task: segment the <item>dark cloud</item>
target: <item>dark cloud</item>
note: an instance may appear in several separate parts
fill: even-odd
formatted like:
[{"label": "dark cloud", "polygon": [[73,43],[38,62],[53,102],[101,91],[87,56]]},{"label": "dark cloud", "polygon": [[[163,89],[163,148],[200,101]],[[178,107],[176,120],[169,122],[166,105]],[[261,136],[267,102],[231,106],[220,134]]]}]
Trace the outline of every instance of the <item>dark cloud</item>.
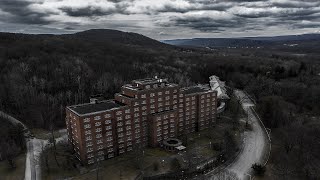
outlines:
[{"label": "dark cloud", "polygon": [[112,11],[106,11],[99,7],[89,6],[81,8],[63,7],[59,9],[61,10],[67,14],[68,16],[79,17],[83,17],[100,16],[109,15],[115,13],[112,9]]},{"label": "dark cloud", "polygon": [[32,26],[32,28],[38,30],[34,26],[45,29],[46,32],[53,28],[64,32],[80,30],[91,28],[111,28],[124,30],[151,33],[155,31],[156,36],[168,36],[182,30],[186,32],[210,33],[239,31],[246,32],[252,31],[259,32],[266,32],[269,27],[287,30],[302,30],[308,28],[319,28],[320,18],[320,0],[162,0],[158,1],[152,0],[77,0],[76,4],[70,0],[0,0],[0,31],[7,24],[15,25],[21,29],[21,26]]},{"label": "dark cloud", "polygon": [[245,23],[244,19],[239,18],[229,19],[213,19],[209,17],[195,17],[189,16],[191,17],[176,18],[172,18],[171,20],[173,24],[171,25],[187,27],[205,32],[212,31],[223,31],[227,28],[236,28],[241,26]]},{"label": "dark cloud", "polygon": [[35,4],[33,2],[22,0],[0,0],[0,9],[4,12],[8,13],[10,15],[0,18],[4,21],[16,23],[31,24],[50,24],[48,23],[52,22],[45,19],[43,19],[49,15],[48,12],[44,13],[34,11],[28,7],[33,4]]}]

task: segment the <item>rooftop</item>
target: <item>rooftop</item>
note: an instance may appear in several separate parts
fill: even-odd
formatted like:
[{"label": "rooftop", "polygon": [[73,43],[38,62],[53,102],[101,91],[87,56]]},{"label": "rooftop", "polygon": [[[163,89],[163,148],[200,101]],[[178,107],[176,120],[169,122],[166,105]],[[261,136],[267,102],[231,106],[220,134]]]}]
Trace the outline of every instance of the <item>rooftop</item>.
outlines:
[{"label": "rooftop", "polygon": [[198,93],[210,91],[210,90],[207,86],[201,85],[197,85],[199,86],[193,86],[185,88],[182,89],[182,90],[185,94],[189,94]]},{"label": "rooftop", "polygon": [[145,84],[152,84],[162,82],[167,82],[167,79],[163,79],[155,77],[153,78],[149,78],[134,80],[133,82],[135,83],[147,85]]},{"label": "rooftop", "polygon": [[95,103],[89,103],[77,105],[69,106],[68,108],[72,110],[81,115],[102,111],[105,111],[114,108],[123,106],[124,105],[119,102],[113,101],[111,100],[107,100],[109,101],[103,101]]}]

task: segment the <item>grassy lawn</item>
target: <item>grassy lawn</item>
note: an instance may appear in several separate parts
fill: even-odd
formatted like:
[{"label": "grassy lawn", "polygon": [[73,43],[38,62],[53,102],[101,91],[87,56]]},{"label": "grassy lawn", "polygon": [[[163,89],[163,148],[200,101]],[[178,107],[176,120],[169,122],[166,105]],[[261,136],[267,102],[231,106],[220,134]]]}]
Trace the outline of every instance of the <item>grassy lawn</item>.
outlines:
[{"label": "grassy lawn", "polygon": [[[43,179],[53,180],[54,179],[60,179],[70,177],[74,177],[75,179],[86,180],[96,179],[97,174],[96,169],[96,165],[93,165],[84,167],[82,173],[76,168],[72,164],[69,156],[72,156],[68,151],[65,146],[61,145],[57,145],[57,160],[59,163],[59,167],[54,158],[53,152],[49,150],[48,152],[49,172],[45,166],[45,160],[42,161],[42,175]],[[138,175],[140,171],[137,167],[137,165],[134,160],[136,154],[132,153],[128,153],[105,161],[100,162],[99,175],[100,179],[105,179],[106,176],[108,180],[129,179],[134,179]],[[146,173],[147,174],[151,175],[164,173],[170,170],[170,162],[168,159],[172,154],[164,151],[158,148],[146,148],[145,150],[143,162],[143,168]],[[153,165],[156,161],[159,165],[158,171],[154,171]],[[167,159],[163,164],[162,159]]]},{"label": "grassy lawn", "polygon": [[0,179],[3,180],[22,180],[24,179],[25,171],[25,164],[26,156],[23,152],[22,154],[15,158],[16,168],[14,169],[10,169],[8,166],[7,161],[1,161],[0,164]]}]

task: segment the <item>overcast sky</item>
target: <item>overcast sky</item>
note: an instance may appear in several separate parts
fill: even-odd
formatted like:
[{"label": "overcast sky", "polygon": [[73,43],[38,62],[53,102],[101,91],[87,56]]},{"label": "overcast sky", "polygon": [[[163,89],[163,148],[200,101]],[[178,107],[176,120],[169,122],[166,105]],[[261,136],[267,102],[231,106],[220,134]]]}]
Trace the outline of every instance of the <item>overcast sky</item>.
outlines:
[{"label": "overcast sky", "polygon": [[102,28],[115,29],[139,33],[157,39],[191,38],[198,37],[229,37],[252,36],[262,36],[296,34],[320,32],[320,0],[0,0],[0,31],[7,32],[36,33],[71,33],[84,30],[96,28]]}]

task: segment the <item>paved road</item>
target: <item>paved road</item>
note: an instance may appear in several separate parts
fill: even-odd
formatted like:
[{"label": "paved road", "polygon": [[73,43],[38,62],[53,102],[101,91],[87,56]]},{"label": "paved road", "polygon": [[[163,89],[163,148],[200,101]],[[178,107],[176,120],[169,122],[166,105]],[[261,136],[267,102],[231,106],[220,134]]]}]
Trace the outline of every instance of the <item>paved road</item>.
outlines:
[{"label": "paved road", "polygon": [[[250,179],[252,171],[251,166],[255,163],[263,163],[266,151],[268,147],[268,143],[267,135],[264,129],[259,120],[255,115],[251,107],[255,105],[244,92],[236,89],[235,94],[239,99],[244,110],[247,112],[248,116],[249,123],[252,127],[253,130],[244,132],[244,139],[242,151],[240,153],[233,163],[226,167],[225,174],[232,174],[238,177],[238,179]],[[207,179],[217,179],[217,175],[208,173]],[[235,178],[230,178],[233,179]]]},{"label": "paved road", "polygon": [[[41,153],[46,147],[47,149],[48,140],[44,140],[35,138],[26,138],[27,146],[26,164],[25,175],[25,180],[40,180],[41,178],[41,174],[40,159]],[[3,116],[7,118],[11,123],[16,124],[20,124],[24,127],[25,131],[25,134],[28,134],[28,130],[27,126],[18,120],[7,114],[1,111],[0,112],[0,116]],[[67,141],[67,137],[65,129],[59,131],[62,137],[56,138],[56,143],[59,143],[63,141]]]}]

